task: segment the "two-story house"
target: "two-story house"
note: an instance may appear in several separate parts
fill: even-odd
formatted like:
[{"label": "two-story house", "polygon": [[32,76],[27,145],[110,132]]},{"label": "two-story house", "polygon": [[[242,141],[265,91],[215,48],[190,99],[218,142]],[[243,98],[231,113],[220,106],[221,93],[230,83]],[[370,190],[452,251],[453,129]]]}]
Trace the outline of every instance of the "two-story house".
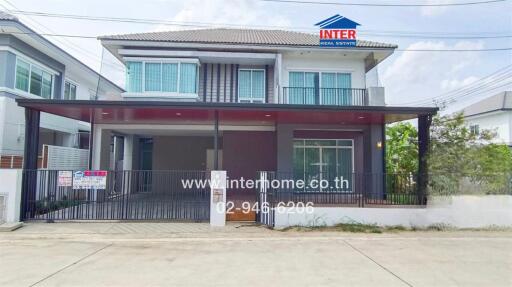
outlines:
[{"label": "two-story house", "polygon": [[[150,211],[139,210],[140,204],[119,216],[118,207],[108,206],[116,210],[101,217],[142,218],[173,218],[203,219],[207,214],[199,212],[185,196],[163,196],[167,191],[180,190],[178,180],[172,171],[226,170],[230,178],[257,178],[260,171],[277,171],[275,177],[327,179],[342,175],[348,183],[335,191],[359,195],[346,198],[348,203],[361,197],[362,191],[382,199],[386,192],[383,177],[385,169],[385,124],[418,118],[420,150],[420,173],[425,171],[424,156],[428,143],[428,131],[431,115],[436,114],[437,108],[391,107],[385,105],[384,88],[368,86],[365,74],[393,53],[395,45],[359,40],[355,47],[337,48],[320,47],[318,35],[290,31],[235,29],[205,29],[106,36],[100,37],[103,46],[126,66],[126,90],[117,101],[72,101],[18,100],[33,120],[26,132],[30,135],[38,124],[37,113],[41,111],[93,123],[92,169],[109,170],[113,168],[123,175],[116,181],[116,187],[125,186],[116,194],[128,194],[134,190],[159,191],[159,196],[146,197],[145,206],[152,206]],[[228,201],[256,201],[256,193],[234,187],[228,193]],[[178,205],[186,211],[179,212],[172,208]],[[425,185],[419,177],[417,185]],[[323,188],[325,194],[334,190]],[[328,202],[332,197],[321,197]]]},{"label": "two-story house", "polygon": [[512,148],[512,91],[503,91],[493,96],[486,98],[468,106],[462,110],[465,120],[465,121],[471,131],[476,134],[480,133],[480,130],[489,130],[497,134],[494,141],[501,144],[505,144]]},{"label": "two-story house", "polygon": [[[25,114],[24,109],[15,104],[15,99],[21,98],[36,99],[48,99],[87,100],[96,98],[96,96],[108,98],[118,98],[123,90],[119,87],[102,77],[100,86],[98,90],[99,74],[19,21],[16,17],[0,11],[0,168],[21,168],[25,140],[31,140],[24,138]],[[41,115],[39,150],[39,156],[42,152],[42,144],[87,149],[89,145],[88,141],[89,127],[87,123],[45,113]]]}]

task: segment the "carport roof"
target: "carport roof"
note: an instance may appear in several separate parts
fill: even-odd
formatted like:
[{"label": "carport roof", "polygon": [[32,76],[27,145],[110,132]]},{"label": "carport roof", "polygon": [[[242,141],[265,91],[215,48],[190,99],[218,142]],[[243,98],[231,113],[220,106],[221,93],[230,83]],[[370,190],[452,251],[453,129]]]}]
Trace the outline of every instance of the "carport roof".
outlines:
[{"label": "carport roof", "polygon": [[220,121],[275,123],[328,124],[381,124],[413,119],[419,116],[435,114],[439,108],[429,107],[400,107],[378,106],[343,106],[270,104],[236,103],[186,102],[156,101],[106,101],[72,100],[24,99],[16,99],[19,106],[73,119],[98,124],[165,123],[176,121],[210,121],[214,119],[214,113],[218,112]]}]

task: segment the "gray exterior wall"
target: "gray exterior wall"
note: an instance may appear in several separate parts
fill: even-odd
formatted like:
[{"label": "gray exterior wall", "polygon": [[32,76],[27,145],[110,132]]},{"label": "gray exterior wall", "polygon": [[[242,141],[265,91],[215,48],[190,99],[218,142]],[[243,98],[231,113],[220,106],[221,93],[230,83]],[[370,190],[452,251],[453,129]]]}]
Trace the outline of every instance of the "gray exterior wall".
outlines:
[{"label": "gray exterior wall", "polygon": [[153,139],[153,170],[206,170],[206,150],[213,148],[213,136],[198,136],[194,137],[186,136],[155,136]]},{"label": "gray exterior wall", "polygon": [[198,93],[200,101],[213,102],[238,102],[238,69],[265,69],[265,80],[268,102],[273,102],[274,98],[274,67],[270,65],[248,65],[228,64],[202,63],[199,72],[199,86]]},{"label": "gray exterior wall", "polygon": [[14,88],[14,84],[15,76],[14,72],[15,70],[15,66],[16,58],[14,54],[10,52],[6,51],[0,51],[0,86],[4,87],[13,88]]},{"label": "gray exterior wall", "polygon": [[[54,77],[54,98],[62,98],[64,83],[63,79],[65,78],[65,66],[61,63],[34,48],[11,35],[0,34],[0,46],[8,46],[37,61],[59,72],[61,74]],[[0,60],[0,86],[11,88],[14,88],[15,62],[15,55],[7,51],[0,51],[0,59],[5,59],[5,62]]]}]

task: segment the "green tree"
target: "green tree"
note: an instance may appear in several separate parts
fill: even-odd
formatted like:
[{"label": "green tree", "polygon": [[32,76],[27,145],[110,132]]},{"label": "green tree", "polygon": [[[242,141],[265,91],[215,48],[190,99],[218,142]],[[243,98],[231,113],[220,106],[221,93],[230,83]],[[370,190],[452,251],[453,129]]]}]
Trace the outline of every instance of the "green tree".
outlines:
[{"label": "green tree", "polygon": [[397,124],[390,126],[386,130],[386,172],[389,174],[401,174],[416,173],[418,169],[418,154],[417,129],[410,123],[397,123]]},{"label": "green tree", "polygon": [[430,178],[430,192],[436,194],[452,194],[461,192],[461,184],[469,181],[470,184],[478,184],[481,193],[494,193],[507,191],[509,176],[512,171],[512,156],[508,147],[504,145],[494,144],[492,142],[496,134],[488,130],[483,130],[478,134],[471,133],[464,122],[464,118],[462,112],[451,115],[434,117],[431,128],[431,144],[428,158]]},{"label": "green tree", "polygon": [[[464,116],[460,113],[450,115],[433,117],[430,133],[431,141],[428,154],[429,184],[429,193],[434,194],[454,194],[462,192],[469,192],[471,186],[479,193],[512,193],[511,187],[512,163],[512,151],[507,145],[492,143],[496,136],[493,131],[481,130],[479,134],[473,134],[464,123]],[[398,174],[415,174],[418,169],[418,156],[417,129],[411,123],[398,123],[387,128],[386,135],[386,171],[389,175]],[[396,179],[388,181],[388,189],[396,190]]]}]

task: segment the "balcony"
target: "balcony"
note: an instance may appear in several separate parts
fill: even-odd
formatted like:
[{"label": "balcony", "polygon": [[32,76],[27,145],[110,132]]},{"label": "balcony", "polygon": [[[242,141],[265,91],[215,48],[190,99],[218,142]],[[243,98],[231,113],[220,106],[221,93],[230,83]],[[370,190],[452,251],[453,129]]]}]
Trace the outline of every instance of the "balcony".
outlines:
[{"label": "balcony", "polygon": [[327,88],[305,87],[283,87],[283,93],[279,100],[280,104],[314,105],[324,105],[347,106],[363,106],[368,105],[368,94],[366,89],[350,88]]}]

